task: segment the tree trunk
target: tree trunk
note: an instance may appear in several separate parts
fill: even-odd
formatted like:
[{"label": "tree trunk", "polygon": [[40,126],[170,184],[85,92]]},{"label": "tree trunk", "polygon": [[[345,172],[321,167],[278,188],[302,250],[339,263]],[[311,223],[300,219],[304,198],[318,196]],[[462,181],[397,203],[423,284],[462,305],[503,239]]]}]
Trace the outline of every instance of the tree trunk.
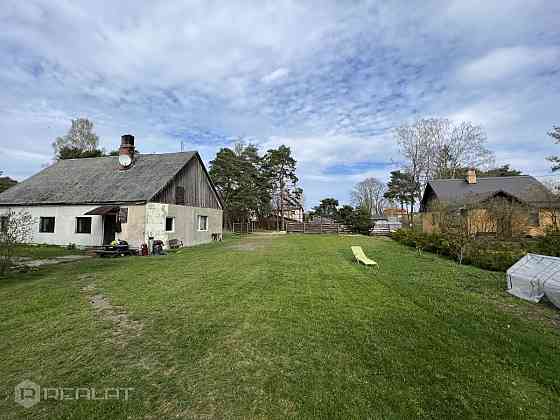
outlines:
[{"label": "tree trunk", "polygon": [[281,183],[280,186],[280,205],[281,223],[282,231],[285,230],[284,210],[284,202],[283,197],[284,187],[284,183]]}]

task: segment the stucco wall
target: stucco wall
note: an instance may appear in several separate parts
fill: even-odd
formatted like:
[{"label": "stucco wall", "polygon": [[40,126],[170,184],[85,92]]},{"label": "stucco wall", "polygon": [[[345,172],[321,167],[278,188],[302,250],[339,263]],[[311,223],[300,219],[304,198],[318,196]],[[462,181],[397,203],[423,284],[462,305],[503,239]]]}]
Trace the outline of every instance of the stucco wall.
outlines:
[{"label": "stucco wall", "polygon": [[121,206],[121,208],[128,208],[128,214],[127,223],[121,223],[121,232],[116,234],[116,238],[118,239],[127,241],[131,247],[139,249],[141,245],[145,242],[145,227],[146,209],[145,205],[133,205],[129,206]]},{"label": "stucco wall", "polygon": [[[222,218],[223,214],[222,210],[168,204],[152,203],[146,204],[146,215],[145,239],[147,243],[149,236],[157,240],[162,240],[167,247],[169,240],[176,239],[182,242],[184,246],[190,246],[210,242],[214,233],[222,234]],[[198,215],[203,215],[208,216],[208,231],[198,231]],[[166,232],[165,227],[165,221],[167,217],[174,217],[174,228],[172,232]]]},{"label": "stucco wall", "polygon": [[[30,213],[34,221],[30,242],[40,244],[67,245],[71,243],[81,246],[93,246],[102,245],[103,237],[103,225],[101,216],[90,216],[92,219],[91,234],[82,234],[76,233],[76,217],[88,217],[84,214],[98,206],[31,206],[29,207],[13,207],[14,212],[25,211]],[[40,217],[55,217],[55,233],[43,233],[39,232],[39,223]],[[0,207],[0,214],[7,213],[8,207]]]},{"label": "stucco wall", "polygon": [[[184,246],[188,246],[211,242],[213,233],[222,234],[222,210],[155,203],[143,205],[125,206],[129,209],[127,223],[121,224],[122,232],[115,234],[118,239],[126,240],[132,247],[139,248],[142,243],[147,243],[150,236],[156,239],[163,240],[166,246],[170,239],[176,239],[182,242]],[[41,244],[66,245],[73,243],[79,246],[99,246],[103,244],[103,216],[83,216],[89,211],[99,206],[32,206],[30,207],[15,207],[16,211],[27,211],[32,215],[34,222],[30,242]],[[76,234],[76,217],[91,217],[92,221],[91,234]],[[39,221],[40,217],[55,217],[55,233],[39,233]],[[208,231],[198,231],[197,215],[208,215]],[[165,223],[166,217],[174,217],[174,228],[172,232],[165,232]],[[0,215],[8,211],[7,207],[0,207]]]}]

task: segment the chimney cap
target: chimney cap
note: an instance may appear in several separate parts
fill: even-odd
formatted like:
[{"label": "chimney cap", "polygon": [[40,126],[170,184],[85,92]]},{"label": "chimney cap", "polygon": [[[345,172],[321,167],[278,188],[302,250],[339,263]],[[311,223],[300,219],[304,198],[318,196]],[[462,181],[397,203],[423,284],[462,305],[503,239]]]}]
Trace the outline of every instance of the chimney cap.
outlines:
[{"label": "chimney cap", "polygon": [[472,168],[468,168],[467,173],[466,180],[468,184],[476,184],[477,182],[477,178],[476,169],[471,167]]},{"label": "chimney cap", "polygon": [[121,136],[121,145],[127,145],[134,146],[134,136],[130,134],[125,134]]}]

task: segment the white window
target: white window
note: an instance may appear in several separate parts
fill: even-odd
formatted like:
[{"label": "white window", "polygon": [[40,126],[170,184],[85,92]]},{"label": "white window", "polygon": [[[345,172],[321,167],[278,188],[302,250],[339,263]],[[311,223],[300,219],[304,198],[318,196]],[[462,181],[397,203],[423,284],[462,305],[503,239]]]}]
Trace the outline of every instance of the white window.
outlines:
[{"label": "white window", "polygon": [[208,231],[208,216],[204,216],[200,215],[198,217],[198,230],[201,231]]},{"label": "white window", "polygon": [[175,219],[172,217],[166,217],[165,224],[165,228],[166,232],[174,232]]}]

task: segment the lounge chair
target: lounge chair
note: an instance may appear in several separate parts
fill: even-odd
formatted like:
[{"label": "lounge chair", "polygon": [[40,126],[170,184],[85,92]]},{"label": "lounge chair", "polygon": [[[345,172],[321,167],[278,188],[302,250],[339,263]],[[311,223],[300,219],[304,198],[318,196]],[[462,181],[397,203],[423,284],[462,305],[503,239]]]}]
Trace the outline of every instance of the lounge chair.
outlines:
[{"label": "lounge chair", "polygon": [[357,263],[361,263],[367,266],[374,266],[379,269],[379,265],[374,261],[368,258],[365,254],[363,250],[360,246],[352,246],[351,248],[354,255],[354,257]]}]

